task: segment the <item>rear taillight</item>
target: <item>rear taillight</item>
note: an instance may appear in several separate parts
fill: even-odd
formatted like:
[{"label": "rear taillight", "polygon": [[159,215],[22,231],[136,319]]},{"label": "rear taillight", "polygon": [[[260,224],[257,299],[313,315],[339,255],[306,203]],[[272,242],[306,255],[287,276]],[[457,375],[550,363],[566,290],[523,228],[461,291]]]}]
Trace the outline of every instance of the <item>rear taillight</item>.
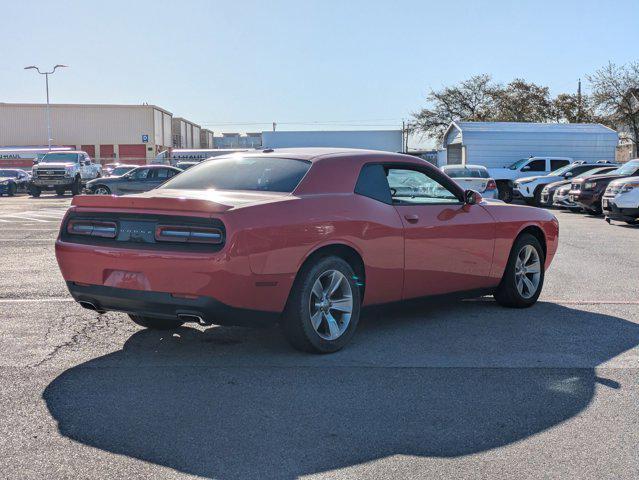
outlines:
[{"label": "rear taillight", "polygon": [[67,233],[73,235],[81,235],[106,238],[115,238],[117,233],[117,226],[115,222],[87,220],[72,220],[67,223]]},{"label": "rear taillight", "polygon": [[493,190],[497,189],[496,183],[495,180],[491,179],[487,181],[486,189],[484,190]]},{"label": "rear taillight", "polygon": [[223,241],[223,234],[221,230],[217,228],[211,227],[183,226],[161,225],[156,227],[155,234],[156,241],[161,242],[201,243],[210,244],[221,244]]}]

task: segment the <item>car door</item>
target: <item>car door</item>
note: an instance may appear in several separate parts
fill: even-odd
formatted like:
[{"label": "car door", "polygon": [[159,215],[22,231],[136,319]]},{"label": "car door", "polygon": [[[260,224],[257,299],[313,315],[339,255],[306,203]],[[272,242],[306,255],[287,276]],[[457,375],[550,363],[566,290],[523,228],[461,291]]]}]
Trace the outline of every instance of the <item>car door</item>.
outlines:
[{"label": "car door", "polygon": [[482,206],[465,204],[454,192],[458,192],[449,178],[438,172],[414,167],[403,167],[387,166],[387,177],[393,204],[400,216],[404,227],[405,259],[403,299],[483,288],[494,285],[494,280],[489,278],[493,257],[495,227],[494,220]]}]

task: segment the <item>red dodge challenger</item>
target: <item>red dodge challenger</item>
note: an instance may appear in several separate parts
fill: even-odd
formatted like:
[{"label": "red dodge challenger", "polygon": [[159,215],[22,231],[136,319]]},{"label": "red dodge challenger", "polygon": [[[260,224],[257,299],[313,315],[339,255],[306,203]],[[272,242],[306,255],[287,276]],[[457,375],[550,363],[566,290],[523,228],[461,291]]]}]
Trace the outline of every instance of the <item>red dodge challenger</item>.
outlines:
[{"label": "red dodge challenger", "polygon": [[271,319],[279,322],[288,341],[297,349],[325,353],[340,349],[352,338],[363,306],[454,292],[491,293],[500,304],[510,307],[528,307],[536,302],[558,243],[558,221],[546,210],[485,200],[475,191],[465,191],[441,171],[416,157],[364,150],[302,148],[239,153],[203,162],[149,192],[130,196],[77,196],[63,221],[56,245],[57,260],[72,296],[84,307],[100,312],[113,311],[127,312],[133,321],[147,328],[172,329],[190,321],[205,324],[243,324]]}]

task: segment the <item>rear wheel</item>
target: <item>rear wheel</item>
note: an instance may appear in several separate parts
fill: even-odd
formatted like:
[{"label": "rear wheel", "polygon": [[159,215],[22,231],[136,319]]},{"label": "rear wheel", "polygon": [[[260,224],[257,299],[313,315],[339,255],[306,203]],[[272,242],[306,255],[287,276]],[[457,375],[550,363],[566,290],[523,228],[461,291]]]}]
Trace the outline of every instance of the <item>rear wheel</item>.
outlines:
[{"label": "rear wheel", "polygon": [[129,314],[129,316],[133,322],[143,327],[156,330],[170,330],[178,328],[184,323],[176,319],[161,319],[137,315]]},{"label": "rear wheel", "polygon": [[17,190],[17,187],[15,183],[11,183],[8,187],[8,196],[12,197],[13,196],[14,196]]},{"label": "rear wheel", "polygon": [[291,291],[281,323],[281,327],[285,336],[291,345],[297,349],[315,353],[330,353],[340,350],[349,342],[358,324],[360,309],[360,296],[353,269],[344,259],[334,256],[320,258],[305,265],[300,271]]},{"label": "rear wheel", "polygon": [[531,306],[537,301],[542,289],[544,278],[544,267],[545,259],[543,250],[537,238],[530,234],[522,234],[513,245],[505,271],[501,281],[494,294],[495,300],[501,305],[514,308],[525,308]]},{"label": "rear wheel", "polygon": [[497,182],[498,192],[498,198],[506,203],[511,203],[513,199],[513,190],[511,186],[506,182]]},{"label": "rear wheel", "polygon": [[542,207],[541,197],[542,189],[543,191],[543,186],[538,186],[535,191],[534,194],[533,205],[537,207]]}]

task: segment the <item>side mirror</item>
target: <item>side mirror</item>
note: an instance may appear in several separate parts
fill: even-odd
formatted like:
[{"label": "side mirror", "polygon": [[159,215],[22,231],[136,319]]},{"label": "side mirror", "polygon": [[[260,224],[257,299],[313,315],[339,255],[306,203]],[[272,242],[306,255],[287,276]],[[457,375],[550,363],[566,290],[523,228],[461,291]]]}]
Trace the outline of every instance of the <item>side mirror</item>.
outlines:
[{"label": "side mirror", "polygon": [[522,167],[521,171],[523,172],[524,171],[530,171],[530,167],[531,166],[527,165],[523,167]]},{"label": "side mirror", "polygon": [[569,178],[573,176],[573,172],[569,172],[571,171],[567,172],[566,172],[564,176],[565,178]]},{"label": "side mirror", "polygon": [[33,161],[33,165],[37,165],[39,162],[40,161],[36,158],[34,158]]},{"label": "side mirror", "polygon": [[482,195],[477,192],[473,190],[466,190],[464,193],[464,200],[465,204],[470,205],[474,205],[481,202],[482,200]]},{"label": "side mirror", "polygon": [[84,160],[84,165],[87,166],[91,165],[91,161],[90,160],[86,160],[85,162]]}]

